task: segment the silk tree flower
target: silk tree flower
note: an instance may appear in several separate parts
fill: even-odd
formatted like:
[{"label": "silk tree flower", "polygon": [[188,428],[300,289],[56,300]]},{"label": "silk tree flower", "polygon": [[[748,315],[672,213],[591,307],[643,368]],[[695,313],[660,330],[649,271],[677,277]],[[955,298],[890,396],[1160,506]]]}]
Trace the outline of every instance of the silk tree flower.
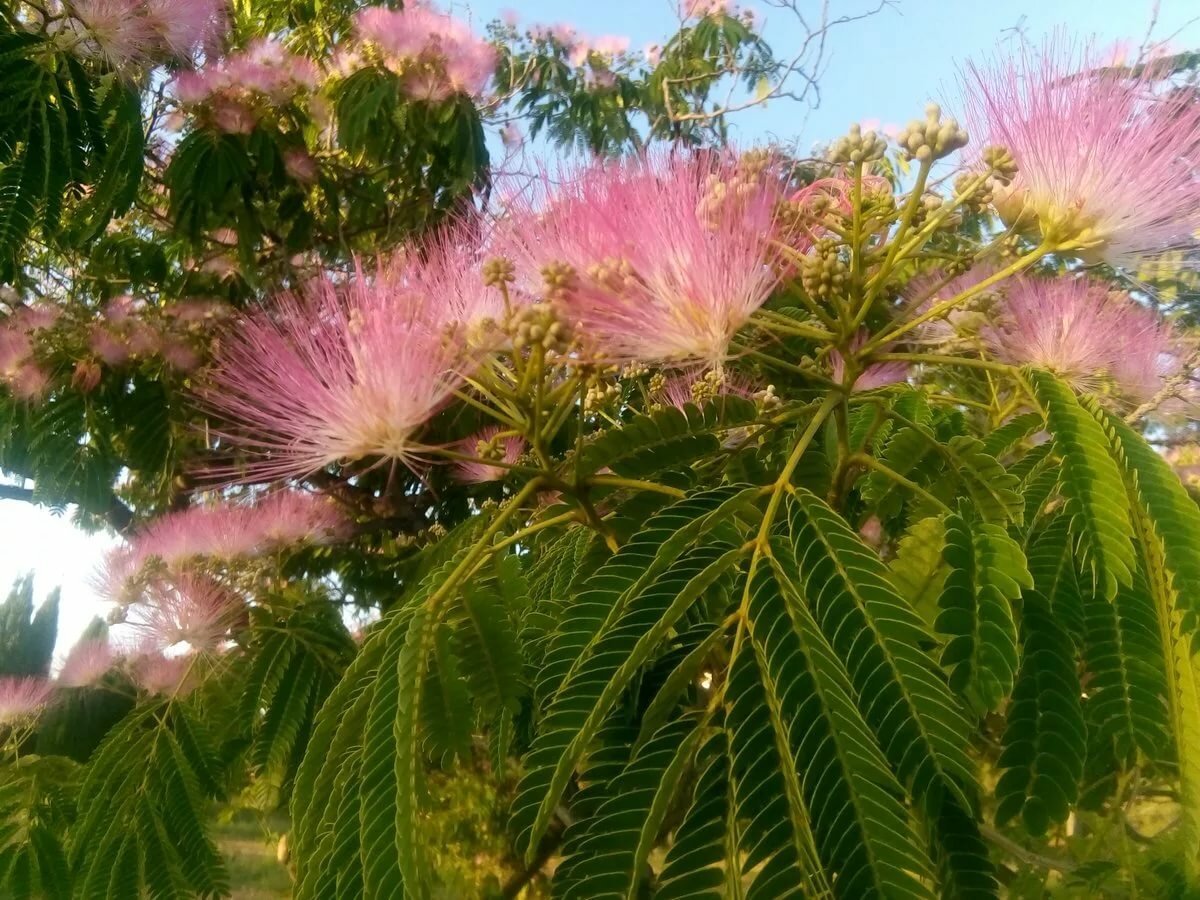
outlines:
[{"label": "silk tree flower", "polygon": [[769,238],[774,234],[777,192],[770,171],[745,169],[733,158],[681,153],[600,161],[568,177],[550,201],[540,205],[527,198],[506,224],[509,256],[516,262],[518,285],[551,301],[587,342],[582,353],[614,362],[693,363],[718,368],[727,357],[732,336],[766,300],[777,285],[776,253]]},{"label": "silk tree flower", "polygon": [[1023,276],[1011,280],[996,311],[996,323],[981,332],[985,345],[998,360],[1015,365],[1027,365],[1049,370],[1083,392],[1115,392],[1130,402],[1142,403],[1156,394],[1172,371],[1182,365],[1174,334],[1152,311],[1135,303],[1127,294],[1112,292],[1107,285],[1082,277],[1043,278]]},{"label": "silk tree flower", "polygon": [[1150,66],[1136,78],[1104,70],[1107,60],[1091,48],[1076,48],[1056,39],[1008,60],[996,59],[968,67],[960,77],[969,128],[981,145],[1000,145],[1013,154],[1018,170],[1011,184],[996,200],[997,209],[1011,225],[1035,225],[1047,240],[1075,245],[1084,260],[1131,266],[1180,246],[1193,246],[1200,223],[1200,178],[1196,177],[1196,148],[1200,141],[1200,107],[1187,92],[1155,93],[1162,73]]},{"label": "silk tree flower", "polygon": [[44,678],[4,676],[0,678],[0,727],[34,718],[48,704],[53,692],[53,684]]},{"label": "silk tree flower", "polygon": [[[909,371],[908,363],[900,361],[891,361],[870,363],[858,373],[851,384],[847,385],[847,370],[845,358],[838,350],[832,350],[829,355],[833,379],[836,383],[849,387],[854,392],[867,391],[906,381]],[[859,351],[865,344],[868,337],[866,331],[859,331],[850,342],[850,351]]]},{"label": "silk tree flower", "polygon": [[144,8],[147,19],[166,47],[178,58],[189,58],[199,49],[209,49],[214,45],[223,32],[226,24],[226,9],[224,0],[145,0]]},{"label": "silk tree flower", "polygon": [[277,39],[257,39],[240,52],[208,64],[201,71],[183,72],[176,76],[172,85],[174,94],[180,103],[187,106],[207,104],[211,107],[211,120],[220,130],[234,134],[248,134],[254,130],[262,106],[281,106],[294,100],[303,93],[316,87],[320,80],[319,70],[310,59],[290,53]]},{"label": "silk tree flower", "polygon": [[527,442],[519,435],[498,436],[503,429],[498,425],[486,427],[461,441],[456,449],[461,454],[479,457],[476,461],[458,461],[454,467],[454,476],[458,481],[469,484],[476,484],[501,480],[510,472],[506,466],[491,464],[492,460],[512,466],[526,450]]},{"label": "silk tree flower", "polygon": [[443,100],[455,94],[481,96],[495,69],[498,58],[494,47],[473,35],[466,24],[423,3],[413,2],[398,11],[373,6],[360,11],[354,17],[355,30],[359,38],[374,45],[382,56],[384,64],[401,77],[410,96],[433,101]]},{"label": "silk tree flower", "polygon": [[707,372],[686,372],[667,379],[660,389],[652,392],[651,399],[657,404],[678,409],[719,397],[730,396],[749,398],[755,394],[756,388],[751,380],[727,369],[721,371],[711,370]]},{"label": "silk tree flower", "polygon": [[326,279],[312,284],[301,294],[285,294],[272,306],[228,327],[221,337],[207,384],[198,390],[201,406],[215,419],[224,421],[213,429],[223,449],[241,451],[239,464],[213,474],[232,482],[257,482],[305,476],[329,466],[375,457],[413,465],[425,448],[418,438],[424,424],[450,401],[461,382],[461,372],[468,362],[462,340],[431,326],[431,307],[444,303],[444,298],[395,290],[384,277],[370,281],[360,273],[341,289]]},{"label": "silk tree flower", "polygon": [[216,651],[227,638],[230,630],[245,608],[236,596],[211,578],[195,575],[181,575],[169,579],[156,579],[148,586],[139,602],[129,605],[124,623],[133,631],[137,645],[144,651],[165,651],[181,645],[198,652]]},{"label": "silk tree flower", "polygon": [[[377,273],[377,285],[394,295],[394,301],[406,307],[421,311],[429,329],[454,333],[473,347],[494,348],[501,336],[497,327],[504,324],[511,310],[505,303],[505,294],[495,282],[485,274],[486,262],[472,237],[470,226],[464,223],[418,244],[399,250],[383,261]],[[508,303],[515,305],[522,303],[524,298],[513,295]]]},{"label": "silk tree flower", "polygon": [[274,492],[254,504],[234,502],[195,506],[159,517],[135,533],[127,545],[114,548],[105,559],[105,574],[97,581],[107,596],[119,601],[126,597],[149,568],[156,564],[177,573],[194,560],[207,559],[225,562],[260,555],[294,545],[326,543],[346,537],[350,524],[328,497],[294,490]]},{"label": "silk tree flower", "polygon": [[65,658],[57,676],[57,681],[60,685],[77,688],[91,686],[100,680],[113,666],[117,656],[107,638],[91,638],[80,640],[74,645]]},{"label": "silk tree flower", "polygon": [[167,656],[159,652],[151,652],[133,658],[130,673],[135,683],[150,694],[173,696],[184,696],[196,688],[200,681],[196,669],[200,659],[194,654]]}]

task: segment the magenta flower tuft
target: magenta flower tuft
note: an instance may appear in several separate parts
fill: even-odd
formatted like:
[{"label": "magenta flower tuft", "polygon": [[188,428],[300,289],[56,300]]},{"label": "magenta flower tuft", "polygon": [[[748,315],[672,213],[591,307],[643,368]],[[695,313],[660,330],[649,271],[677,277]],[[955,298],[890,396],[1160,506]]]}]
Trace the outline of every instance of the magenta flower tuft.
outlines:
[{"label": "magenta flower tuft", "polygon": [[983,341],[997,359],[1015,365],[1028,365],[1051,371],[1082,391],[1100,392],[1110,388],[1135,404],[1150,399],[1163,385],[1165,379],[1182,365],[1179,348],[1172,332],[1152,311],[1136,304],[1128,295],[1112,292],[1107,285],[1081,277],[1043,278],[1027,276],[1010,280],[997,313],[997,322],[982,332]]},{"label": "magenta flower tuft", "polygon": [[145,0],[145,14],[151,26],[171,53],[179,58],[191,58],[198,50],[212,48],[223,33],[226,23],[226,10],[224,0]]},{"label": "magenta flower tuft", "polygon": [[65,20],[64,29],[72,33],[75,39],[74,50],[82,56],[103,59],[117,69],[151,63],[170,57],[182,60],[191,59],[200,49],[214,46],[226,27],[224,0],[72,0],[70,7],[72,17]]},{"label": "magenta flower tuft", "polygon": [[[498,424],[484,428],[475,434],[461,441],[457,449],[459,453],[472,456],[480,456],[489,449],[498,453],[497,457],[487,457],[509,465],[514,464],[525,451],[527,444],[524,438],[518,435],[498,436],[503,429]],[[510,471],[504,466],[491,464],[483,458],[473,461],[460,461],[454,465],[454,476],[463,483],[474,484],[502,480]]]},{"label": "magenta flower tuft", "polygon": [[734,160],[705,154],[653,155],[598,162],[569,178],[551,201],[540,206],[531,202],[508,222],[512,256],[517,264],[520,285],[553,301],[585,342],[583,352],[615,362],[697,363],[717,368],[726,358],[732,337],[777,285],[771,242],[777,196],[770,173],[742,170]]},{"label": "magenta flower tuft", "polygon": [[43,678],[5,676],[0,678],[0,726],[11,724],[34,718],[49,703],[53,690],[52,683]]},{"label": "magenta flower tuft", "polygon": [[112,667],[116,658],[112,647],[106,638],[84,639],[76,643],[67,655],[57,676],[58,683],[67,687],[84,687],[96,684]]},{"label": "magenta flower tuft", "polygon": [[969,129],[979,145],[1000,145],[1012,153],[1019,171],[995,204],[1009,224],[1036,226],[1047,240],[1074,250],[1083,258],[1127,266],[1179,246],[1194,246],[1200,223],[1200,178],[1196,177],[1196,148],[1200,141],[1200,107],[1187,92],[1156,93],[1156,80],[1162,75],[1152,67],[1134,79],[1103,71],[1108,61],[1091,48],[1077,48],[1052,39],[1038,49],[1030,49],[1015,58],[968,66],[961,78]]},{"label": "magenta flower tuft", "polygon": [[465,363],[461,340],[432,326],[431,304],[443,303],[443,298],[392,289],[384,277],[371,282],[360,274],[341,290],[326,280],[315,283],[302,295],[285,294],[273,308],[252,315],[224,333],[207,386],[201,390],[200,400],[209,413],[227,423],[217,432],[222,446],[243,451],[244,465],[215,473],[232,481],[253,482],[308,475],[327,466],[376,456],[412,464],[424,448],[417,438],[422,426],[452,398]]}]

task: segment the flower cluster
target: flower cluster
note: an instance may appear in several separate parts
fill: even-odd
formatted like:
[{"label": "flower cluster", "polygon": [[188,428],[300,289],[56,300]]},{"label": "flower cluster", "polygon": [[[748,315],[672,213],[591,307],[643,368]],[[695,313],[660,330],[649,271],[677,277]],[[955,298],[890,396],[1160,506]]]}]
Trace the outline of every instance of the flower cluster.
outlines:
[{"label": "flower cluster", "polygon": [[1049,370],[1083,391],[1114,394],[1136,404],[1152,399],[1168,376],[1182,367],[1180,347],[1169,326],[1152,311],[1134,302],[1128,295],[1113,292],[1107,285],[1082,277],[1040,278],[1026,275],[1009,281],[995,310],[994,322],[983,330],[982,337],[987,348],[999,360],[1016,365],[1030,365]]},{"label": "flower cluster", "polygon": [[191,561],[202,559],[224,562],[261,555],[280,548],[301,544],[319,544],[340,539],[348,533],[348,522],[332,501],[325,497],[293,490],[274,492],[255,503],[224,502],[211,505],[198,505],[159,517],[133,535],[126,545],[111,551],[105,563],[104,588],[108,596],[120,601],[137,591],[144,579],[158,577],[164,568],[173,576],[184,571]]},{"label": "flower cluster", "polygon": [[48,391],[51,383],[51,376],[37,360],[35,350],[39,335],[52,327],[59,318],[60,312],[56,307],[18,306],[11,314],[0,320],[0,383],[5,384],[16,398],[26,401],[37,401]]},{"label": "flower cluster", "polygon": [[83,57],[103,59],[114,68],[121,69],[148,64],[169,58],[190,61],[199,51],[212,49],[223,35],[226,23],[226,0],[68,0],[66,18],[58,21],[60,35],[71,44],[72,51]]},{"label": "flower cluster", "polygon": [[175,97],[185,106],[203,105],[214,126],[225,133],[250,134],[266,110],[285,105],[318,85],[321,75],[313,62],[288,51],[277,39],[258,39],[242,51],[211,63],[200,70],[184,72],[177,76],[174,83]]},{"label": "flower cluster", "polygon": [[56,681],[62,686],[74,688],[88,687],[96,683],[113,668],[118,656],[107,638],[85,638],[75,644],[65,658],[59,670]]},{"label": "flower cluster", "polygon": [[53,684],[45,678],[4,676],[0,680],[0,728],[17,724],[35,717],[50,701],[53,690]]},{"label": "flower cluster", "polygon": [[1016,57],[967,67],[962,80],[969,129],[987,145],[1003,145],[1016,163],[1016,173],[1007,186],[996,185],[995,206],[1009,225],[1033,232],[1054,247],[1074,251],[1087,260],[1129,265],[1181,245],[1194,245],[1200,224],[1200,181],[1195,174],[1195,148],[1200,142],[1200,107],[1186,91],[1160,96],[1155,89],[1161,74],[1150,65],[1137,75],[1111,69],[1102,55],[1088,48],[1074,49],[1053,40],[1039,49],[1028,49]]},{"label": "flower cluster", "polygon": [[163,307],[151,307],[129,296],[120,296],[94,311],[79,306],[66,312],[57,307],[17,305],[12,313],[0,319],[0,382],[17,398],[27,402],[41,401],[54,388],[68,384],[84,393],[92,392],[100,383],[107,369],[118,369],[140,362],[153,361],[181,374],[193,371],[204,357],[206,326],[224,315],[225,307],[208,301],[182,301]]},{"label": "flower cluster", "polygon": [[720,364],[726,357],[732,337],[773,291],[778,280],[771,240],[777,231],[777,195],[771,171],[741,169],[736,161],[699,154],[641,158],[597,164],[568,178],[544,206],[528,203],[514,215],[504,247],[516,262],[519,286],[552,302],[585,340],[584,354],[616,362]]},{"label": "flower cluster", "polygon": [[489,426],[460,442],[459,451],[462,455],[477,457],[473,460],[461,460],[455,466],[454,474],[459,481],[469,484],[477,484],[501,480],[508,474],[508,466],[514,465],[525,451],[527,443],[520,435],[504,434],[501,426]]},{"label": "flower cluster", "polygon": [[343,56],[341,69],[348,70],[363,64],[380,64],[400,77],[407,94],[414,99],[441,102],[455,95],[481,96],[497,66],[496,48],[475,36],[466,24],[421,2],[406,3],[402,11],[370,6],[355,15],[355,32],[366,47]]}]

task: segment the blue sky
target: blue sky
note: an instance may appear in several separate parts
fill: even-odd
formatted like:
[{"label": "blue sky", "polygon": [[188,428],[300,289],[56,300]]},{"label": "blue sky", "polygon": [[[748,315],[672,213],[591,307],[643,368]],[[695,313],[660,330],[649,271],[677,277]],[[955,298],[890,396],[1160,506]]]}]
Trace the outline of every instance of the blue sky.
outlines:
[{"label": "blue sky", "polygon": [[[851,122],[869,120],[898,124],[920,115],[927,100],[951,94],[956,62],[991,51],[1018,27],[1033,41],[1058,28],[1105,41],[1127,40],[1139,47],[1150,23],[1154,4],[1149,0],[900,0],[870,19],[838,27],[831,37],[821,84],[821,107],[810,112],[785,100],[740,116],[735,125],[737,141],[746,145],[772,137],[804,147],[839,135]],[[28,570],[35,573],[39,594],[61,585],[63,593],[59,651],[69,647],[93,615],[106,610],[87,583],[106,549],[114,543],[113,537],[82,535],[65,518],[16,501],[0,501],[0,589]],[[467,5],[458,0],[454,12],[481,25],[511,8],[517,11],[523,24],[566,21],[590,36],[625,35],[636,49],[670,34],[677,20],[675,0],[492,0]],[[1200,22],[1188,22],[1200,14],[1196,0],[1161,0],[1154,37],[1178,49],[1200,49]],[[781,56],[793,52],[801,35],[788,12],[751,0],[745,3],[764,23],[764,33]],[[853,15],[874,5],[870,0],[830,0],[831,16]],[[807,14],[819,8],[820,0],[796,0]]]}]

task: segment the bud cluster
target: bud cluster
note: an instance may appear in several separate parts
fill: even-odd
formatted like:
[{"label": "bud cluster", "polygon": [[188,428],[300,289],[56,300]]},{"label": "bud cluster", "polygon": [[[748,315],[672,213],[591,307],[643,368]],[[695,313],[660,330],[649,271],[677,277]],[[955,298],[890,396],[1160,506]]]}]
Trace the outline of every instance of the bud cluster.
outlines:
[{"label": "bud cluster", "polygon": [[714,399],[720,395],[725,382],[725,377],[723,373],[717,370],[711,370],[691,383],[690,390],[693,401],[698,404]]},{"label": "bud cluster", "polygon": [[484,262],[481,272],[484,285],[490,287],[499,287],[512,283],[515,279],[515,267],[512,261],[503,257],[494,257]]},{"label": "bud cluster", "polygon": [[829,161],[838,164],[859,164],[882,159],[886,151],[886,140],[872,131],[863,132],[858,123],[851,125],[848,134],[837,139],[829,148],[827,155]]},{"label": "bud cluster", "polygon": [[926,108],[926,117],[924,121],[912,120],[897,137],[897,141],[904,156],[909,159],[916,159],[921,162],[933,161],[942,158],[963,147],[968,143],[968,135],[955,119],[942,119],[940,106],[932,102]]},{"label": "bud cluster", "polygon": [[1018,166],[1010,151],[1005,147],[997,145],[987,146],[982,152],[981,159],[986,164],[996,180],[1003,185],[1009,185],[1018,172]]},{"label": "bud cluster", "polygon": [[546,299],[552,301],[564,299],[577,285],[577,273],[571,265],[563,262],[552,262],[543,266],[540,273],[544,282]]},{"label": "bud cluster", "polygon": [[514,349],[520,349],[540,346],[546,351],[561,354],[568,353],[572,340],[572,331],[568,323],[561,320],[552,304],[543,302],[524,307],[514,315],[512,327]]},{"label": "bud cluster", "polygon": [[825,238],[817,241],[811,254],[805,258],[801,265],[801,281],[804,289],[810,297],[826,299],[839,293],[845,285],[849,275],[849,268],[842,258],[837,240]]}]

